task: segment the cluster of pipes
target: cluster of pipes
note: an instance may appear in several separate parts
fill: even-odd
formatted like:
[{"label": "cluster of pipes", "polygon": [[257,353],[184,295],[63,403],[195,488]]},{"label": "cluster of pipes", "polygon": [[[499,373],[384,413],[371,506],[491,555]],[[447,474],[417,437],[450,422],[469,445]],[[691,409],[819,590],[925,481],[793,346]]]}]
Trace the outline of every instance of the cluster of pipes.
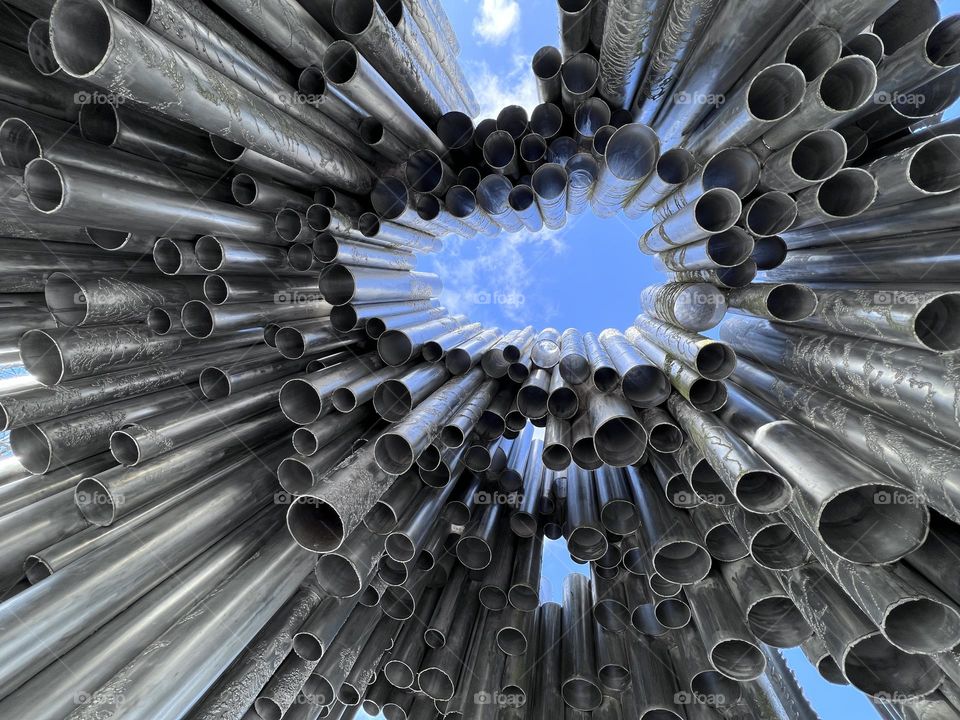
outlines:
[{"label": "cluster of pipes", "polygon": [[[885,718],[960,718],[960,376],[955,205],[960,197],[960,135],[938,115],[960,95],[960,15],[942,19],[933,0],[559,0],[560,48],[542,48],[532,60],[542,102],[530,114],[515,105],[474,125],[477,104],[458,64],[458,43],[439,0],[7,0],[0,32],[0,180],[3,184],[0,349],[0,717],[36,720],[336,720],[363,711],[395,719],[750,720],[817,718],[778,649],[799,646],[826,680],[862,690]],[[442,306],[440,277],[415,270],[418,255],[441,251],[443,239],[554,228],[582,212],[654,219],[637,244],[668,277],[642,293],[643,312],[626,331],[487,328]],[[544,542],[561,538],[582,571],[564,579],[562,604],[540,601]]]}]

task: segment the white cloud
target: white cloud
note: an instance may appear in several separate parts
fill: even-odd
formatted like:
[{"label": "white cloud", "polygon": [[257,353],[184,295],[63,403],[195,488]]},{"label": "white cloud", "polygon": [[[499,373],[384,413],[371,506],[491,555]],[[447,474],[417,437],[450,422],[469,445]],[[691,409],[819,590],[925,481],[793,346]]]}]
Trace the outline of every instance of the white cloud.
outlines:
[{"label": "white cloud", "polygon": [[[446,240],[447,246],[442,257],[434,258],[431,269],[443,278],[444,289],[440,299],[452,314],[463,314],[488,326],[499,324],[502,330],[512,329],[504,324],[524,325],[532,312],[539,318],[550,318],[558,313],[557,305],[538,290],[537,267],[547,255],[561,255],[567,250],[562,231],[545,230],[538,233],[501,234],[493,238],[481,236],[472,239],[450,238]],[[474,256],[479,243],[483,249]]]},{"label": "white cloud", "polygon": [[520,6],[516,0],[481,0],[479,16],[474,20],[474,32],[484,41],[496,45],[503,43],[518,28],[520,20]]},{"label": "white cloud", "polygon": [[530,67],[531,57],[520,54],[513,56],[512,68],[507,72],[493,72],[486,63],[481,63],[470,68],[470,82],[479,106],[479,110],[475,119],[496,118],[499,112],[508,105],[519,105],[531,112],[539,102],[536,83]]}]

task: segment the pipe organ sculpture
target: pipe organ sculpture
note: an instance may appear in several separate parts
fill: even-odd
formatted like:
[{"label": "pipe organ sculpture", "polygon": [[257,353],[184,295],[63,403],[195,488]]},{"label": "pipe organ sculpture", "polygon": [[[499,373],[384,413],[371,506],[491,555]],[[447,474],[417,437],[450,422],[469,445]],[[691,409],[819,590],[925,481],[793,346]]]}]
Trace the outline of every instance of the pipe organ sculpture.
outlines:
[{"label": "pipe organ sculpture", "polygon": [[[539,49],[532,62],[541,104],[473,122],[479,107],[458,60],[459,45],[440,0],[8,0],[0,42],[0,318],[0,717],[36,720],[336,720],[363,711],[398,719],[812,720],[816,717],[778,649],[799,646],[825,679],[865,692],[887,718],[960,718],[960,288],[959,284],[960,124],[940,117],[960,95],[960,16],[943,17],[928,0],[558,0],[558,46]],[[636,243],[664,276],[642,292],[642,312],[629,328],[490,328],[442,306],[440,277],[417,269],[420,255],[442,251],[444,240],[557,228],[584,212],[650,220]],[[565,578],[561,604],[540,597],[544,543],[561,538],[582,571]]]}]

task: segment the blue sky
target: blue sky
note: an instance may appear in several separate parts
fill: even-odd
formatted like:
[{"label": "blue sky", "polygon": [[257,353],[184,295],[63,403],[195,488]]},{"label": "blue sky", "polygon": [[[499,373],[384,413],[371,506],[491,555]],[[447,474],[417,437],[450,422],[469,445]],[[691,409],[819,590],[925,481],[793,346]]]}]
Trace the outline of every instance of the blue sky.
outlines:
[{"label": "blue sky", "polygon": [[[644,286],[664,281],[636,246],[637,237],[649,225],[644,219],[632,222],[620,217],[603,221],[588,213],[572,219],[562,231],[448,241],[443,254],[423,260],[421,269],[438,271],[445,280],[444,301],[452,310],[504,330],[528,324],[597,331],[607,327],[626,328],[639,311],[639,295]],[[461,61],[482,108],[478,118],[494,117],[503,106],[517,103],[531,109],[537,104],[536,89],[530,69],[530,60],[540,46],[557,44],[556,0],[441,0],[461,40]],[[880,717],[863,695],[848,687],[833,685],[824,681],[797,648],[784,652],[813,706],[823,720],[866,719]],[[570,560],[562,541],[545,543],[541,600],[559,601],[563,576],[584,569]],[[941,1],[943,16],[960,11],[960,0]],[[956,106],[945,115],[949,119],[960,114]]]}]

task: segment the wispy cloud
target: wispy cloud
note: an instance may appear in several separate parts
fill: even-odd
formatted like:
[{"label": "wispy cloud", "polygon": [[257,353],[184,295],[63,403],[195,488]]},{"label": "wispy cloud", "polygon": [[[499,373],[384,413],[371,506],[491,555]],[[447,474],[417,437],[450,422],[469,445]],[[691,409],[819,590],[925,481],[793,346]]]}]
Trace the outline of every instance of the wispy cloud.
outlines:
[{"label": "wispy cloud", "polygon": [[485,42],[497,45],[501,44],[518,29],[520,18],[520,6],[516,0],[481,0],[480,7],[480,12],[474,23],[474,32]]},{"label": "wispy cloud", "polygon": [[558,305],[538,289],[537,266],[548,257],[563,254],[566,250],[563,231],[544,230],[537,234],[526,232],[509,235],[505,233],[493,238],[479,236],[472,239],[449,238],[443,257],[433,258],[432,269],[444,279],[443,304],[454,314],[462,313],[487,325],[498,324],[506,331],[508,322],[511,326],[526,324],[532,308],[536,307],[538,317],[552,317],[558,314]]},{"label": "wispy cloud", "polygon": [[507,105],[519,105],[524,107],[530,112],[539,103],[536,82],[530,67],[531,56],[516,53],[513,57],[511,70],[494,72],[487,63],[481,63],[470,67],[468,71],[472,87],[480,108],[475,119],[494,118]]}]

